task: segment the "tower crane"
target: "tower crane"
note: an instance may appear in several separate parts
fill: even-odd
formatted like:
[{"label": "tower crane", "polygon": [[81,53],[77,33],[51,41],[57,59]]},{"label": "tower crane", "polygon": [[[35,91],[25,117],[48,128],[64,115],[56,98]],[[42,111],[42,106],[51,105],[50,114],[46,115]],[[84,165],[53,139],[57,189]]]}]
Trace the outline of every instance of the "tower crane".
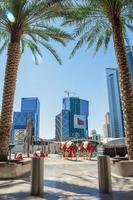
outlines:
[{"label": "tower crane", "polygon": [[67,97],[71,96],[70,95],[70,94],[77,95],[77,93],[71,92],[67,90],[66,90],[63,92],[67,94]]}]

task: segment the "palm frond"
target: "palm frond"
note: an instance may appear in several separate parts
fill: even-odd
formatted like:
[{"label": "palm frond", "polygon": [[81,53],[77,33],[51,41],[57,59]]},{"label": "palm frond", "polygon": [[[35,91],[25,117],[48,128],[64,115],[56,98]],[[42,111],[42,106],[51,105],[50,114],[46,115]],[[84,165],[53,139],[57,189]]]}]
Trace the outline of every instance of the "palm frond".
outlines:
[{"label": "palm frond", "polygon": [[83,44],[85,40],[84,37],[81,37],[75,46],[71,53],[69,58],[71,59],[76,53],[78,49],[80,49]]},{"label": "palm frond", "polygon": [[127,28],[131,31],[133,31],[133,25],[127,24],[126,23]]},{"label": "palm frond", "polygon": [[36,43],[35,44],[32,40],[25,38],[27,37],[23,37],[21,41],[22,48],[22,52],[20,53],[23,53],[25,48],[26,47],[30,49],[33,54],[33,55],[35,59],[35,64],[39,65],[38,64],[38,60],[37,55],[40,55],[42,58],[42,55]]},{"label": "palm frond", "polygon": [[77,37],[78,41],[75,46],[72,52],[71,53],[70,57],[72,57],[82,45],[86,45],[87,49],[94,45],[95,45],[95,54],[100,48],[100,47],[104,46],[105,50],[106,51],[110,41],[113,32],[112,28],[111,21],[110,21],[113,14],[120,17],[122,30],[126,43],[128,43],[127,28],[131,30],[132,32],[133,28],[133,0],[125,1],[127,0],[102,0],[104,1],[98,0],[85,0],[81,1],[77,1],[79,2],[74,4],[67,7],[66,8],[64,16],[64,21],[62,25],[69,26],[73,27],[74,31],[73,30],[74,36],[75,37]]},{"label": "palm frond", "polygon": [[7,48],[9,41],[10,40],[6,39],[0,48],[0,54]]},{"label": "palm frond", "polygon": [[59,56],[54,48],[49,44],[43,41],[40,41],[40,44],[46,48],[55,58],[58,62],[60,64],[62,64],[62,62]]},{"label": "palm frond", "polygon": [[[64,8],[68,4],[70,5],[69,0],[17,0],[19,1],[13,0],[4,0],[0,2],[1,3],[0,10],[0,40],[2,41],[2,45],[1,50],[2,51],[8,42],[16,41],[15,40],[15,38],[17,33],[21,34],[21,49],[22,53],[23,53],[26,47],[30,48],[35,58],[35,62],[37,63],[37,54],[41,56],[43,56],[42,55],[38,47],[38,44],[42,43],[41,44],[52,53],[58,62],[61,63],[61,61],[59,57],[54,49],[51,45],[50,42],[53,40],[59,43],[64,46],[65,46],[67,41],[72,39],[71,35],[65,31],[64,31],[62,27],[58,28],[57,26],[53,26],[53,22],[55,18],[60,17]],[[14,23],[11,22],[5,14],[4,15],[5,11],[6,10],[10,11],[13,15],[15,19]]]}]

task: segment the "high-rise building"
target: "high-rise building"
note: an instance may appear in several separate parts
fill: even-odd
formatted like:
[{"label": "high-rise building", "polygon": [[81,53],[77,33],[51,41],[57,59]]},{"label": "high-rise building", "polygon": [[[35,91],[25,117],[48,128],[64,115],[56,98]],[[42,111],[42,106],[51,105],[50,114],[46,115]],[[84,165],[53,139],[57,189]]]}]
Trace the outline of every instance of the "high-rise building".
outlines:
[{"label": "high-rise building", "polygon": [[[117,137],[119,136],[120,137],[124,136],[124,124],[123,113],[121,104],[120,91],[119,86],[118,71],[117,69],[109,68],[107,68],[106,71],[107,76],[108,92],[109,100],[110,118],[110,125],[111,133],[109,137]],[[127,56],[129,65],[129,69],[131,76],[132,86],[133,84],[133,48],[128,48],[127,51]],[[113,134],[115,130],[116,133],[121,133],[119,134],[114,134]],[[104,129],[108,128],[106,127],[104,126]],[[119,128],[119,132],[118,130]],[[116,108],[118,109],[115,109]]]},{"label": "high-rise building", "polygon": [[70,120],[69,115],[69,111],[67,110],[62,110],[60,114],[57,115],[55,119],[56,131],[56,140],[58,141],[67,140],[69,137],[70,127],[70,123],[69,118]]},{"label": "high-rise building", "polygon": [[39,136],[39,130],[40,126],[39,128],[40,120],[40,103],[38,99],[39,98],[33,97],[35,98],[22,98],[21,103],[21,113],[24,113],[25,112],[30,114],[31,115],[31,119],[33,120],[31,120],[34,125],[33,124],[34,132],[33,130],[34,134],[34,135]]},{"label": "high-rise building", "polygon": [[105,115],[105,118],[103,128],[103,137],[106,138],[111,137],[110,123],[110,115],[108,111]]},{"label": "high-rise building", "polygon": [[127,54],[129,66],[131,77],[132,83],[133,85],[133,49],[129,49],[131,50],[127,51]]},{"label": "high-rise building", "polygon": [[27,124],[27,120],[30,120],[31,122],[31,134],[34,136],[39,136],[39,132],[40,116],[40,103],[38,99],[39,98],[22,98],[21,101],[21,112],[14,112],[13,115],[13,121],[11,133],[11,139],[13,144],[18,134],[20,138],[20,133],[22,136],[22,133],[25,134],[25,132]]},{"label": "high-rise building", "polygon": [[62,125],[61,114],[60,112],[57,116],[56,114],[55,121],[55,137],[56,141],[62,141]]},{"label": "high-rise building", "polygon": [[121,102],[120,96],[120,92],[118,76],[118,70],[113,68],[108,68],[106,69],[107,85],[108,89],[109,107],[110,117],[110,121],[111,137],[123,137],[124,135],[124,131],[123,118]]},{"label": "high-rise building", "polygon": [[63,99],[63,108],[60,114],[56,116],[55,124],[56,126],[56,138],[60,138],[63,140],[67,140],[73,138],[81,138],[88,137],[88,111],[89,105],[88,101],[80,99],[76,97],[68,97]]}]

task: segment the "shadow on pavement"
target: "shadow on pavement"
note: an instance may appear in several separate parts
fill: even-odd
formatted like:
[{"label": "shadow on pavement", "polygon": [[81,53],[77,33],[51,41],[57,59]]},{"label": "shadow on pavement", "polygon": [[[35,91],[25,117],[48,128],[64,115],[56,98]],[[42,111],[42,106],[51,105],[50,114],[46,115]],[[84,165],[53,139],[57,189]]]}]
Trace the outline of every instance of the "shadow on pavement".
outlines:
[{"label": "shadow on pavement", "polygon": [[19,192],[17,193],[12,193],[4,194],[0,195],[0,200],[20,200],[18,199],[28,200],[29,198],[29,194],[26,192]]},{"label": "shadow on pavement", "polygon": [[[88,195],[88,198],[91,197],[101,200],[133,200],[133,192],[129,191],[115,191],[111,194],[100,194],[98,189],[96,188],[92,188],[90,187],[77,185],[65,182],[62,182],[54,180],[45,180],[45,186],[52,188],[58,189],[69,192],[75,193],[74,195],[75,197],[75,194],[84,195]],[[48,193],[47,194],[48,196]]]},{"label": "shadow on pavement", "polygon": [[[42,197],[34,197],[30,195],[30,191],[28,192],[22,192],[20,191],[16,192],[12,192],[5,194],[1,195],[0,193],[0,200],[40,200],[44,199],[49,200],[56,200],[60,199],[64,200],[71,199],[80,199],[99,200],[133,200],[133,192],[123,191],[114,191],[111,195],[105,194],[100,194],[97,188],[93,188],[82,186],[77,185],[64,182],[61,182],[53,180],[45,180],[45,186],[49,187],[49,189],[45,189]],[[62,191],[57,191],[54,189],[59,189]]]},{"label": "shadow on pavement", "polygon": [[98,189],[96,188],[91,188],[86,186],[82,186],[78,185],[65,182],[62,182],[54,180],[45,180],[44,183],[45,186],[52,188],[54,188],[62,190],[69,192],[72,192],[78,194],[88,194],[93,196],[97,196],[95,197],[99,196]]}]

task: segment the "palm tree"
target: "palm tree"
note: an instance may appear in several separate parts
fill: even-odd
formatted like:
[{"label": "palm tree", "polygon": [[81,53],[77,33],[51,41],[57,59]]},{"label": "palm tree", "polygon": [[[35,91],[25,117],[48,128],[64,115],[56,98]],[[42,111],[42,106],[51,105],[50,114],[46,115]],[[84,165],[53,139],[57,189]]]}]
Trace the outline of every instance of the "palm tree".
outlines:
[{"label": "palm tree", "polygon": [[3,97],[1,113],[0,126],[0,161],[6,161],[8,158],[8,149],[10,138],[10,133],[12,116],[16,84],[17,74],[19,64],[21,56],[27,46],[34,55],[36,64],[38,64],[38,55],[42,57],[42,55],[37,45],[41,45],[50,51],[59,63],[61,64],[61,60],[53,47],[51,46],[50,41],[53,40],[65,45],[64,41],[70,39],[70,35],[56,27],[52,26],[50,22],[53,18],[53,13],[59,12],[59,9],[61,5],[59,2],[63,2],[60,0],[27,0],[5,0],[1,2],[0,9],[0,39],[3,43],[0,49],[0,54],[7,46],[8,48],[7,57],[7,61],[5,75]]},{"label": "palm tree", "polygon": [[131,85],[131,79],[129,71],[128,62],[126,54],[125,41],[128,42],[127,35],[127,29],[133,30],[133,25],[132,27],[133,19],[133,0],[83,0],[76,3],[73,0],[73,5],[69,6],[65,9],[65,19],[64,24],[70,25],[74,27],[74,37],[78,36],[78,41],[76,45],[71,54],[71,58],[75,54],[78,49],[84,44],[89,48],[95,44],[95,52],[97,52],[102,45],[107,49],[111,36],[113,37],[114,47],[117,60],[118,64],[120,89],[121,93],[122,105],[124,116],[124,120],[125,130],[127,141],[128,155],[129,159],[133,159],[133,89]]}]

